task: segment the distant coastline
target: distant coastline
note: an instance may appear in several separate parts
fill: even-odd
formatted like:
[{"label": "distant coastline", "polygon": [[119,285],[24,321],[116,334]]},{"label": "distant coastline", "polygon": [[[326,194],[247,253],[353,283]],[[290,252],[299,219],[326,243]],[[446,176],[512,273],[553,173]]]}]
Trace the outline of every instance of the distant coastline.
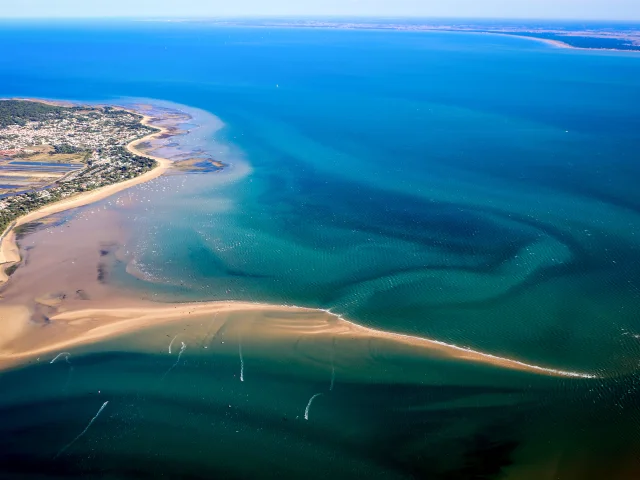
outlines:
[{"label": "distant coastline", "polygon": [[[223,26],[288,28],[360,30],[387,30],[413,32],[441,32],[479,34],[489,34],[530,39],[542,42],[555,47],[583,50],[606,51],[640,52],[640,26],[617,28],[613,26],[591,25],[593,26],[573,25],[563,26],[557,22],[539,23],[531,23],[512,21],[483,22],[481,21],[386,19],[307,19],[297,20],[277,19],[243,19],[208,21],[196,21],[196,23],[207,23]],[[189,19],[184,22],[195,22]]]},{"label": "distant coastline", "polygon": [[[566,41],[538,36],[534,34],[499,32],[478,32],[483,34],[526,39],[535,41],[559,48],[575,50],[598,51],[623,52],[640,53],[640,45],[635,48],[626,48],[628,49],[618,48],[590,47],[584,47],[570,44]],[[455,31],[451,31],[455,33],[473,33],[475,32]]]},{"label": "distant coastline", "polygon": [[[563,49],[582,50],[601,50],[599,49],[586,49],[574,46],[562,41],[533,36],[512,34],[508,33],[490,32],[477,32],[478,34],[487,35],[499,36],[513,38],[520,38],[534,41],[546,44],[554,47]],[[451,33],[470,33],[468,32],[460,32],[454,31]]]}]

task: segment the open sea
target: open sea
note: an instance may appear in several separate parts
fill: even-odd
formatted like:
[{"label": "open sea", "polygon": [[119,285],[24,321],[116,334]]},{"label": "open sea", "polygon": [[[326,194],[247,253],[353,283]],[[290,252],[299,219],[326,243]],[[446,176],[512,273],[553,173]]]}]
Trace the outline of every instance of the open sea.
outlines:
[{"label": "open sea", "polygon": [[640,54],[562,49],[528,39],[493,35],[309,29],[225,28],[204,23],[132,22],[118,23],[0,23],[0,95],[123,104],[145,102],[187,112],[196,128],[182,140],[229,165],[221,172],[174,174],[155,181],[161,188],[135,187],[134,193],[144,199],[122,217],[130,236],[126,250],[143,275],[130,275],[124,263],[116,264],[109,280],[114,286],[165,302],[236,300],[318,307],[368,327],[425,337],[554,369],[592,374],[594,379],[551,377],[462,362],[428,361],[371,345],[364,369],[356,355],[341,357],[341,369],[322,369],[299,344],[290,357],[268,348],[217,341],[168,356],[165,343],[155,353],[132,348],[143,332],[76,351],[50,365],[51,358],[0,374],[0,479],[423,478],[449,480],[584,480],[640,479]]}]

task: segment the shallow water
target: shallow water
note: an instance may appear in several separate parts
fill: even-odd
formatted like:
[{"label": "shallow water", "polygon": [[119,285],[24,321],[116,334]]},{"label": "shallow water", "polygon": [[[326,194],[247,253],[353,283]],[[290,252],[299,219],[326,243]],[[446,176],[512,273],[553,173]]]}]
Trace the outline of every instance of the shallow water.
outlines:
[{"label": "shallow water", "polygon": [[[561,50],[524,39],[470,35],[214,28],[189,25],[34,26],[13,24],[0,31],[0,38],[15,45],[0,62],[4,94],[152,104],[190,114],[183,127],[191,133],[171,139],[163,153],[197,152],[228,164],[223,172],[171,175],[81,210],[68,225],[108,211],[108,225],[117,225],[118,255],[111,257],[109,287],[164,301],[237,299],[328,308],[366,326],[427,337],[539,365],[598,374],[598,380],[545,379],[535,375],[448,361],[425,361],[414,354],[372,349],[349,356],[354,373],[329,392],[331,370],[299,361],[310,356],[308,350],[243,350],[247,381],[240,382],[238,341],[195,353],[190,342],[176,365],[180,342],[170,357],[159,340],[156,352],[142,351],[124,338],[72,353],[71,361],[31,365],[0,377],[1,400],[3,465],[14,475],[93,475],[100,478],[171,477],[381,477],[563,479],[630,478],[639,475],[636,390],[640,342],[639,279],[638,115],[640,56]],[[404,371],[401,382],[378,376],[358,363],[375,352],[374,371]],[[53,461],[54,454],[81,433],[105,401],[110,401],[83,437]],[[34,261],[47,234],[41,231],[32,235]],[[122,45],[136,45],[135,54],[123,54]],[[308,418],[304,422],[305,406],[316,393]],[[50,268],[72,269],[64,263]]]},{"label": "shallow water", "polygon": [[[236,478],[313,478],[367,476],[377,478],[597,478],[632,471],[638,444],[633,412],[634,399],[620,389],[620,381],[596,381],[553,379],[468,364],[418,358],[410,352],[348,339],[268,342],[251,336],[251,328],[207,331],[216,318],[164,327],[75,351],[66,357],[47,356],[22,369],[4,373],[0,379],[4,393],[0,405],[3,418],[1,448],[5,474],[21,478],[75,477],[88,478],[211,478],[217,476]],[[104,409],[81,437],[69,446],[104,404]]]}]

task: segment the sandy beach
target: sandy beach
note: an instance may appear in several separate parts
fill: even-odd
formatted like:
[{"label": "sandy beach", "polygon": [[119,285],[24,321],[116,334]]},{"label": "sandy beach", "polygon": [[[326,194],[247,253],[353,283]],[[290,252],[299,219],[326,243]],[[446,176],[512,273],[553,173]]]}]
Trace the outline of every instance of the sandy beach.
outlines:
[{"label": "sandy beach", "polygon": [[[576,47],[564,42],[557,40],[541,38],[542,37],[526,36],[523,35],[518,38],[524,38],[544,43],[557,48],[566,49],[592,50],[595,49],[588,49],[584,48]],[[516,35],[511,35],[509,36],[513,37]],[[507,35],[509,34],[504,34]]]},{"label": "sandy beach", "polygon": [[159,177],[168,169],[171,164],[169,160],[144,153],[136,149],[137,145],[154,138],[169,133],[167,128],[149,125],[154,118],[144,115],[142,123],[148,126],[152,126],[156,131],[127,145],[127,150],[134,154],[153,159],[158,163],[155,168],[135,178],[87,192],[81,193],[52,204],[43,207],[19,218],[5,231],[0,242],[0,284],[9,280],[5,270],[12,265],[20,261],[20,254],[15,238],[15,228],[21,225],[38,220],[57,213],[90,204],[103,199],[124,190]]},{"label": "sandy beach", "polygon": [[[573,46],[567,43],[557,40],[543,38],[530,35],[518,35],[509,33],[493,32],[482,32],[478,34],[485,35],[491,35],[507,37],[514,38],[520,38],[534,41],[543,43],[557,48],[566,49],[592,50]],[[465,33],[476,33],[474,32],[462,32]]]},{"label": "sandy beach", "polygon": [[[141,332],[137,347],[144,352],[158,327],[176,328],[188,326],[196,320],[202,325],[233,332],[237,336],[265,345],[288,345],[284,350],[302,341],[330,343],[337,340],[350,344],[346,350],[359,353],[351,362],[375,358],[372,343],[379,342],[386,351],[400,351],[415,358],[444,359],[554,377],[595,378],[594,374],[568,371],[534,364],[432,339],[369,328],[350,321],[329,311],[293,306],[227,301],[194,303],[162,304],[128,296],[130,292],[120,292],[96,279],[96,266],[101,265],[100,245],[106,238],[115,228],[105,224],[105,216],[96,224],[81,222],[86,230],[71,227],[66,241],[45,239],[34,234],[41,246],[31,256],[35,259],[18,271],[14,280],[8,283],[0,313],[3,328],[0,337],[0,369],[9,368],[69,349],[80,347]],[[158,163],[156,168],[136,178],[78,195],[44,207],[20,218],[7,230],[0,243],[1,282],[6,282],[5,268],[21,260],[21,254],[15,238],[15,227],[67,210],[86,205],[162,175],[172,163],[168,160],[143,153],[137,149],[138,145],[152,138],[171,133],[166,127],[153,127],[158,130],[126,146],[130,152],[153,159]],[[145,115],[142,123],[149,125],[153,118]],[[196,330],[197,334],[208,336],[212,332]]]},{"label": "sandy beach", "polygon": [[[344,340],[350,342],[363,342],[367,345],[373,340],[385,342],[388,348],[409,348],[414,355],[484,364],[496,367],[555,377],[596,378],[594,374],[566,371],[539,366],[430,339],[374,329],[359,325],[327,311],[302,307],[242,302],[219,301],[211,302],[159,305],[148,301],[118,308],[106,308],[102,305],[59,312],[51,317],[46,325],[31,323],[28,311],[24,306],[9,306],[0,310],[0,319],[4,326],[4,333],[0,340],[0,368],[7,368],[41,356],[173,323],[177,325],[194,324],[199,320],[214,318],[217,323],[217,329],[239,329],[250,315],[250,327],[239,331],[238,336],[276,344],[287,338],[296,344],[302,339]],[[211,331],[199,331],[198,334],[211,335]],[[203,322],[211,328],[211,321]]]}]

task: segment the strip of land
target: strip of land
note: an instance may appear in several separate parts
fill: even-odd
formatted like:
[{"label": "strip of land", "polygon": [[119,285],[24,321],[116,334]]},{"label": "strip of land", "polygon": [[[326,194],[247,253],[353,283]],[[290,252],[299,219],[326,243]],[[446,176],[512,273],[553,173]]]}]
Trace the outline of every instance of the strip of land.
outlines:
[{"label": "strip of land", "polygon": [[[16,241],[15,228],[21,225],[38,220],[51,215],[82,206],[101,200],[124,190],[159,177],[168,169],[171,164],[169,160],[147,154],[136,149],[139,144],[169,133],[165,127],[153,126],[157,130],[142,138],[133,141],[126,146],[127,150],[133,154],[146,157],[156,162],[156,167],[139,176],[119,183],[109,185],[87,192],[80,193],[55,203],[49,204],[39,209],[29,213],[19,218],[5,230],[0,241],[0,284],[9,280],[5,270],[20,261],[20,253]],[[142,121],[143,125],[149,126],[153,118],[145,115]]]},{"label": "strip of land", "polygon": [[475,33],[515,36],[540,41],[556,47],[589,50],[603,50],[640,52],[640,26],[631,26],[594,24],[579,25],[571,24],[563,25],[556,22],[511,21],[495,22],[453,20],[447,21],[424,19],[384,19],[362,18],[344,19],[326,18],[297,20],[289,18],[272,18],[268,19],[236,19],[208,21],[203,22],[227,26],[329,29],[360,30],[390,30],[416,32],[442,32]]},{"label": "strip of land", "polygon": [[15,306],[0,310],[0,318],[5,334],[0,339],[0,368],[6,368],[41,356],[171,323],[194,324],[199,319],[217,318],[221,325],[242,322],[243,316],[233,318],[233,314],[253,314],[251,327],[241,335],[258,337],[261,341],[276,341],[288,338],[297,341],[302,338],[347,339],[351,342],[376,339],[387,342],[392,346],[411,348],[415,353],[435,357],[484,364],[502,368],[556,377],[595,378],[593,374],[567,371],[529,364],[520,361],[430,339],[369,328],[349,321],[328,311],[301,307],[241,302],[220,301],[216,302],[160,305],[151,303],[119,308],[105,308],[101,306],[94,308],[72,310],[59,313],[51,317],[47,326],[35,325],[29,321],[29,311],[25,307]]}]

